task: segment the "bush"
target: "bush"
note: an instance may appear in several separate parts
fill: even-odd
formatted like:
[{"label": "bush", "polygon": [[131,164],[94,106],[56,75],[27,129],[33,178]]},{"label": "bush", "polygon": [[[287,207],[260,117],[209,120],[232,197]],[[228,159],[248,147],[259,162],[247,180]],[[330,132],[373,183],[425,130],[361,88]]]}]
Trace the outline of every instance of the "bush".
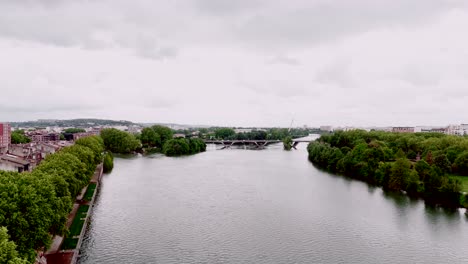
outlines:
[{"label": "bush", "polygon": [[108,173],[112,171],[114,165],[113,164],[113,155],[109,152],[108,152],[104,155],[103,164],[103,171],[104,173]]},{"label": "bush", "polygon": [[176,139],[171,139],[166,141],[163,147],[163,153],[168,156],[177,156],[193,154],[206,151],[206,145],[203,140],[197,138],[193,139],[178,138]]}]

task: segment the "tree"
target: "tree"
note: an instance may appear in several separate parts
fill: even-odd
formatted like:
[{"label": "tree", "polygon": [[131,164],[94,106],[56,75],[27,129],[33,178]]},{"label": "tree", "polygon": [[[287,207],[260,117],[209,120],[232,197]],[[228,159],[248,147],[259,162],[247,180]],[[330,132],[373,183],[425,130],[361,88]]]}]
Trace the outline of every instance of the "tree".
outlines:
[{"label": "tree", "polygon": [[230,128],[219,128],[215,130],[215,137],[219,139],[228,139],[232,137],[236,134],[234,130]]},{"label": "tree", "polygon": [[182,138],[179,138],[175,139],[171,139],[166,141],[163,147],[163,151],[165,155],[170,156],[178,156],[190,154],[190,147],[186,139]]},{"label": "tree", "polygon": [[95,164],[99,164],[101,162],[102,158],[102,153],[104,150],[104,143],[101,137],[99,136],[87,136],[89,137],[85,137],[78,139],[75,143],[75,145],[79,145],[84,146],[92,150],[94,154]]},{"label": "tree", "polygon": [[8,232],[12,241],[16,243],[18,253],[23,257],[29,260],[33,260],[35,256],[35,250],[48,247],[51,242],[51,235],[58,234],[62,235],[65,229],[66,215],[69,213],[63,213],[62,200],[57,198],[54,187],[47,178],[39,178],[29,174],[7,173],[0,171],[0,206],[0,226],[4,226],[8,228]]},{"label": "tree", "polygon": [[31,139],[26,136],[25,137],[24,130],[16,130],[11,133],[11,143],[14,144],[20,144],[27,143],[31,142]]},{"label": "tree", "polygon": [[28,262],[27,260],[19,258],[19,254],[16,250],[16,244],[13,242],[8,240],[8,236],[7,229],[6,227],[0,227],[0,263],[5,264],[27,264]]},{"label": "tree", "polygon": [[388,188],[394,190],[404,190],[406,186],[406,182],[407,178],[411,172],[411,163],[405,158],[400,158],[396,160],[396,162],[392,165]]},{"label": "tree", "polygon": [[465,151],[459,155],[455,160],[453,167],[454,171],[459,174],[466,175],[468,175],[468,151]]},{"label": "tree", "polygon": [[113,155],[109,152],[108,152],[104,155],[103,164],[103,169],[104,173],[108,173],[112,171],[113,167]]},{"label": "tree", "polygon": [[146,146],[150,147],[161,146],[161,137],[158,133],[157,134],[153,128],[151,128],[147,127],[142,130],[140,137],[140,139],[143,145]]},{"label": "tree", "polygon": [[290,136],[288,136],[283,139],[283,144],[284,150],[288,150],[288,151],[292,149],[293,140],[292,139]]},{"label": "tree", "polygon": [[72,133],[70,134],[81,133],[86,132],[86,130],[82,128],[68,128],[64,130],[63,133]]},{"label": "tree", "polygon": [[445,173],[450,173],[451,171],[451,164],[446,155],[444,154],[440,154],[434,157],[434,165],[438,167]]},{"label": "tree", "polygon": [[167,140],[169,140],[173,138],[173,131],[169,128],[165,126],[157,125],[151,127],[158,136],[159,134],[160,140],[160,141],[159,145],[155,145],[160,148],[161,148]]},{"label": "tree", "polygon": [[129,133],[112,128],[108,129],[103,129],[101,132],[101,136],[104,142],[105,148],[110,151],[114,153],[130,153],[134,151],[141,146],[140,141],[135,138],[135,136]]}]

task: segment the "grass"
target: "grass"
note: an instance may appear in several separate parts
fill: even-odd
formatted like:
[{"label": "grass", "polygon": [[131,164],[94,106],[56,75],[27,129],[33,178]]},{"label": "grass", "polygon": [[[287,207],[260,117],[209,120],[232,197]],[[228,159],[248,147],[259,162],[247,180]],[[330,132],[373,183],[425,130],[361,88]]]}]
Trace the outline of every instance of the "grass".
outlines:
[{"label": "grass", "polygon": [[464,192],[468,192],[468,176],[450,176],[453,178],[460,180],[462,183],[462,190],[460,191]]},{"label": "grass", "polygon": [[75,249],[77,245],[78,241],[78,239],[76,238],[65,238],[63,243],[61,247],[62,250]]},{"label": "grass", "polygon": [[96,188],[96,183],[90,183],[88,186],[87,190],[83,198],[84,200],[89,202],[90,201],[91,201]]},{"label": "grass", "polygon": [[83,227],[84,223],[84,219],[86,218],[89,207],[88,205],[80,205],[77,211],[77,213],[69,229],[68,235],[66,237],[61,247],[62,250],[68,249],[72,249],[76,248],[76,247],[78,240],[77,238],[74,238],[74,236],[79,236]]}]

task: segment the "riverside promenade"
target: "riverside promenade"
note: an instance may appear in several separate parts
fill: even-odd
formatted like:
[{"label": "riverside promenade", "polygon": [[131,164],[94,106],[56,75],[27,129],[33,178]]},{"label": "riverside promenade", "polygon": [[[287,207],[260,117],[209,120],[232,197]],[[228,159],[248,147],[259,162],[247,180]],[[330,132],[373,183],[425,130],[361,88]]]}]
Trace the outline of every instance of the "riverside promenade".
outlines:
[{"label": "riverside promenade", "polygon": [[[38,261],[35,263],[60,264],[75,264],[79,256],[79,253],[88,222],[92,213],[92,209],[94,204],[95,198],[99,188],[103,173],[103,164],[99,164],[96,169],[90,181],[89,185],[84,188],[76,198],[73,208],[68,217],[66,225],[69,231],[79,211],[80,206],[87,206],[88,209],[85,217],[78,219],[84,221],[79,235],[71,238],[71,239],[76,241],[76,245],[73,249],[67,248],[64,249],[64,243],[66,238],[59,236],[54,237],[50,248],[49,248],[41,259],[46,261]],[[86,199],[87,191],[92,186],[96,188],[93,191],[92,198],[88,200]]]}]

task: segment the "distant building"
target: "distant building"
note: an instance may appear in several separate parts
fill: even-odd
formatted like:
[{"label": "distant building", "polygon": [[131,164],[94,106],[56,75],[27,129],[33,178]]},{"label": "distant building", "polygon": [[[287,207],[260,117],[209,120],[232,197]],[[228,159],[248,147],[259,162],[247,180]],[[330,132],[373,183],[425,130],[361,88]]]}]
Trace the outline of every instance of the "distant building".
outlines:
[{"label": "distant building", "polygon": [[446,129],[447,128],[433,128],[429,131],[431,132],[436,133],[445,133]]},{"label": "distant building", "polygon": [[49,133],[45,131],[35,131],[31,132],[28,132],[26,135],[30,138],[32,142],[44,142],[59,141],[60,139],[60,134],[58,133]]},{"label": "distant building", "polygon": [[173,138],[185,138],[185,134],[175,134],[174,133]]},{"label": "distant building", "polygon": [[392,132],[401,133],[413,133],[415,132],[415,128],[413,127],[393,127],[392,130]]},{"label": "distant building", "polygon": [[333,131],[333,127],[331,126],[320,126],[320,131],[332,132]]},{"label": "distant building", "polygon": [[6,123],[0,123],[0,154],[3,153],[5,153],[8,149],[8,148],[11,143],[11,128],[10,124]]},{"label": "distant building", "polygon": [[237,128],[233,130],[236,132],[234,133],[248,133],[252,132],[252,129],[250,128]]}]

